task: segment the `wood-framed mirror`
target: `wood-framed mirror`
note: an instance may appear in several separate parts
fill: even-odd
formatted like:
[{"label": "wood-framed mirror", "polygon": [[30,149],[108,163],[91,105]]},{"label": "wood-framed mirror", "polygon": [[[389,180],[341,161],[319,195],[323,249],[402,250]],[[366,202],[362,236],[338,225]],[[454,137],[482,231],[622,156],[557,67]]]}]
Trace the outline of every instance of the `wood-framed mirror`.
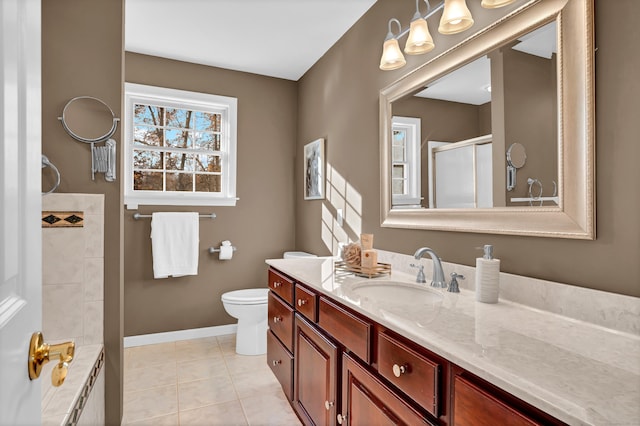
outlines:
[{"label": "wood-framed mirror", "polygon": [[[385,227],[583,239],[595,239],[595,200],[594,57],[593,0],[531,0],[507,15],[397,80],[380,91],[381,226]],[[471,207],[434,201],[434,195],[427,192],[430,186],[435,193],[435,185],[427,180],[421,182],[422,194],[413,194],[413,200],[423,200],[418,204],[397,204],[397,192],[401,191],[403,170],[394,163],[399,154],[393,149],[399,134],[393,130],[399,115],[407,116],[400,103],[431,86],[462,67],[475,62],[480,58],[492,58],[494,52],[510,48],[541,27],[554,33],[558,49],[553,53],[552,76],[554,91],[549,106],[543,109],[553,111],[553,118],[545,126],[551,129],[552,140],[544,149],[549,155],[550,170],[532,172],[541,161],[536,161],[533,141],[527,147],[527,166],[518,171],[518,178],[507,192],[507,150],[512,144],[523,142],[506,131],[505,102],[500,97],[510,89],[500,80],[502,71],[491,70],[491,103],[489,115],[490,126],[481,126],[478,135],[448,141],[473,149],[481,140],[485,158],[493,159],[493,172],[489,171],[493,193],[486,202],[473,204],[473,200],[487,196],[471,195]],[[540,197],[543,189],[529,185],[529,198],[508,192],[515,187],[527,194],[527,180],[545,183],[545,197]],[[423,150],[432,145],[432,136],[423,134],[419,142]],[[429,164],[429,171],[422,176],[434,176],[436,165]],[[480,155],[473,152],[470,156],[476,162]],[[545,173],[549,175],[546,181],[538,177]],[[440,185],[451,173],[439,179]],[[475,185],[481,178],[471,177]],[[431,153],[421,156],[432,160]],[[483,168],[473,164],[472,170]]]}]

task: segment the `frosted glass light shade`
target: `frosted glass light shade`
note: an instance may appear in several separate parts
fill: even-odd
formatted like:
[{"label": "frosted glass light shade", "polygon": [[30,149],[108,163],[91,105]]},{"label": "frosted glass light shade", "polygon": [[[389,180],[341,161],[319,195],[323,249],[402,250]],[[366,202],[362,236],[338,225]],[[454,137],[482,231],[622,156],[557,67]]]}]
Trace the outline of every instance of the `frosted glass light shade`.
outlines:
[{"label": "frosted glass light shade", "polygon": [[404,51],[406,54],[415,55],[427,53],[435,48],[432,37],[429,31],[426,19],[420,18],[419,19],[415,19],[411,22],[409,35],[406,43]]},{"label": "frosted glass light shade", "polygon": [[407,63],[399,47],[398,41],[394,38],[390,38],[384,42],[382,55],[380,63],[380,69],[385,71],[390,70],[394,70],[402,67]]},{"label": "frosted glass light shade", "polygon": [[516,1],[514,0],[482,0],[481,5],[482,7],[490,9],[503,7],[512,3]]},{"label": "frosted glass light shade", "polygon": [[462,32],[471,27],[474,23],[474,21],[468,8],[467,8],[465,0],[445,0],[443,12],[438,30],[442,34],[454,34]]}]

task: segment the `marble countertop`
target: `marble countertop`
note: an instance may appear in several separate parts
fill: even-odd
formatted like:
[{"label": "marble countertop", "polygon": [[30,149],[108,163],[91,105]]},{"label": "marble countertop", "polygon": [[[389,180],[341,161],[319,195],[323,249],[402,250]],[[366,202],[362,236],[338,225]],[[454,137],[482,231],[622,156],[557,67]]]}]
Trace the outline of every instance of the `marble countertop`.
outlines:
[{"label": "marble countertop", "polygon": [[500,299],[498,304],[485,304],[476,302],[473,292],[463,288],[459,294],[433,289],[442,294],[442,300],[427,306],[409,305],[390,300],[381,303],[357,296],[352,290],[356,283],[391,280],[413,283],[415,276],[394,271],[391,276],[369,279],[357,277],[352,274],[333,273],[333,258],[313,258],[309,259],[269,259],[267,264],[404,336],[529,403],[571,425],[640,425],[640,336],[611,329]]}]

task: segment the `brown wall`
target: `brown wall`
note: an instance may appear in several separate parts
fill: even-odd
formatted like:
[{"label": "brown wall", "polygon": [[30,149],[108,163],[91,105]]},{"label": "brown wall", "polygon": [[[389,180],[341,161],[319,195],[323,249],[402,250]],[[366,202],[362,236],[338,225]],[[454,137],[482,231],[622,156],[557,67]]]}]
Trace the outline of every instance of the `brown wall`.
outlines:
[{"label": "brown wall", "polygon": [[[434,248],[445,261],[473,265],[479,253],[474,248],[486,243],[494,243],[503,271],[629,295],[640,296],[638,255],[640,251],[639,197],[630,195],[628,188],[640,179],[636,163],[640,155],[640,146],[637,142],[638,126],[637,114],[640,92],[635,72],[640,66],[640,56],[627,48],[640,38],[640,29],[633,18],[640,15],[640,3],[635,0],[619,0],[613,8],[606,0],[596,0],[596,83],[597,240],[589,241],[381,228],[379,211],[378,92],[397,78],[464,38],[465,34],[444,37],[433,33],[437,49],[423,57],[407,57],[408,66],[398,71],[382,72],[377,68],[389,17],[404,17],[405,26],[412,13],[410,2],[401,5],[395,0],[379,0],[359,22],[299,81],[299,119],[297,157],[302,159],[302,145],[318,137],[325,137],[327,160],[362,197],[362,231],[375,233],[376,247],[408,254],[425,245]],[[326,201],[305,201],[299,196],[296,202],[296,249],[323,254],[329,253],[320,235],[322,204],[335,215],[333,207]],[[511,8],[490,11],[481,9],[478,2],[468,2],[479,29]],[[296,194],[302,194],[302,167],[299,160],[296,164]]]},{"label": "brown wall", "polygon": [[[199,267],[197,276],[154,280],[153,275],[149,219],[134,221],[132,217],[133,211],[125,211],[124,219],[125,237],[125,299],[124,332],[127,336],[229,324],[237,322],[225,312],[219,297],[228,290],[266,286],[266,259],[281,257],[283,252],[294,248],[294,154],[297,114],[297,86],[295,82],[126,52],[125,80],[129,82],[236,97],[238,101],[238,154],[237,195],[240,199],[235,207],[218,207],[184,208],[149,206],[139,206],[141,214],[156,211],[185,211],[216,212],[217,219],[201,219]],[[207,252],[208,246],[218,247],[223,240],[230,240],[238,249],[231,261],[221,261]]]},{"label": "brown wall", "polygon": [[[123,1],[56,0],[42,2],[42,151],[59,169],[61,176],[60,193],[92,193],[105,194],[104,299],[104,338],[106,354],[105,370],[106,384],[106,423],[110,425],[120,424],[122,412],[122,320],[123,316],[121,222],[120,180],[113,183],[104,182],[102,173],[92,182],[90,171],[90,146],[76,141],[65,133],[58,119],[66,103],[75,96],[88,95],[100,98],[110,106],[117,116],[121,117],[121,90],[123,79],[123,24],[124,6]],[[119,143],[121,132],[120,126],[114,137]],[[52,183],[46,182],[44,188],[50,188]]]},{"label": "brown wall", "polygon": [[[517,171],[516,186],[513,191],[506,193],[507,206],[523,206],[523,203],[512,203],[508,200],[512,197],[528,197],[528,188],[527,179],[531,177],[539,180],[543,186],[543,196],[553,196],[553,181],[558,181],[557,142],[557,124],[555,61],[555,55],[551,60],[509,49],[502,49],[504,72],[505,143],[507,148],[516,141],[524,146],[527,157],[525,165]],[[531,191],[534,196],[539,193],[539,187],[535,184]],[[505,155],[501,159],[502,170],[506,169]]]}]

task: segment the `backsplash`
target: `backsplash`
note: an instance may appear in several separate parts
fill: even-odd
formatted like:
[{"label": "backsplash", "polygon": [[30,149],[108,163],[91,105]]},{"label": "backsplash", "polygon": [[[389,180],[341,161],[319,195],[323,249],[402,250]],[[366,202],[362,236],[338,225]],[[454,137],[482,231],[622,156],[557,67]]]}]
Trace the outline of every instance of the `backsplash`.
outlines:
[{"label": "backsplash", "polygon": [[[76,346],[103,343],[104,315],[104,194],[49,194],[42,198],[42,209],[48,215],[67,217],[71,211],[78,217],[82,216],[82,226],[70,227],[42,227],[43,267],[43,333],[48,342],[74,339]],[[68,222],[79,222],[74,219]]]},{"label": "backsplash", "polygon": [[[577,320],[587,322],[622,332],[640,335],[640,298],[601,291],[501,272],[499,298]],[[392,270],[416,275],[417,269],[410,267],[411,263],[419,263],[413,256],[378,249],[378,261],[392,264]],[[450,274],[454,272],[464,275],[465,279],[458,279],[459,287],[466,290],[475,291],[475,267],[441,261],[446,281],[450,282]],[[432,271],[432,260],[423,257],[419,262],[424,265],[427,284],[431,281]]]}]

